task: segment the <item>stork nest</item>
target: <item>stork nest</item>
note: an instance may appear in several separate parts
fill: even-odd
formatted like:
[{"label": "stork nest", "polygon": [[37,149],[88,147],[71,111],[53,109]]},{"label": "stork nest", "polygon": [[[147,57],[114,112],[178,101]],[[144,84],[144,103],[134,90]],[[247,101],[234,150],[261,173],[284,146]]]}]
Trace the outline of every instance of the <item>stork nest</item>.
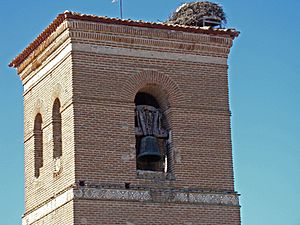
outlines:
[{"label": "stork nest", "polygon": [[220,22],[221,23],[226,24],[227,20],[226,21],[226,16],[221,6],[215,3],[210,2],[206,1],[200,1],[198,2],[186,3],[180,6],[170,17],[166,22],[167,23],[171,24],[175,24],[191,26],[199,26],[199,27],[203,26],[203,19],[206,17],[212,18]]}]

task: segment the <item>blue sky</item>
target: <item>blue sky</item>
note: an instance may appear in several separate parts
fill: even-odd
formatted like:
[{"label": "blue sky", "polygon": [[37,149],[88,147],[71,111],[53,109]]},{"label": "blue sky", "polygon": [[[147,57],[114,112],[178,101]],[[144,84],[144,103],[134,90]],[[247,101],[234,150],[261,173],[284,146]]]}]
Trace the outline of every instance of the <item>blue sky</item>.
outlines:
[{"label": "blue sky", "polygon": [[[241,195],[242,225],[300,225],[300,115],[300,30],[299,15],[300,1],[294,0],[238,0],[220,0],[216,2],[223,6],[228,18],[228,27],[233,27],[241,31],[241,35],[236,39],[230,55],[229,66],[230,102],[232,113],[232,132],[236,189]],[[54,19],[58,13],[68,10],[91,14],[104,15],[111,17],[119,17],[118,4],[112,4],[110,0],[47,0],[7,1],[1,0],[0,29],[0,140],[0,225],[16,225],[21,223],[20,217],[23,212],[23,118],[22,86],[15,70],[7,67],[9,61],[18,54]],[[150,21],[163,21],[184,1],[180,0],[124,0],[124,18],[139,19]]]}]

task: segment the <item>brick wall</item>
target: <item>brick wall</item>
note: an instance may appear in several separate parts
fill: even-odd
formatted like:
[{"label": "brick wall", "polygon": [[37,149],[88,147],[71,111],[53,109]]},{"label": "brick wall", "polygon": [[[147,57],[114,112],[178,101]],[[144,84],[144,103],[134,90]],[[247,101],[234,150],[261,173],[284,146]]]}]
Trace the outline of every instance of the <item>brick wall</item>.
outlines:
[{"label": "brick wall", "polygon": [[36,225],[43,225],[47,224],[52,225],[58,225],[75,224],[74,221],[74,201],[73,203],[72,201],[68,203],[59,208],[54,212],[56,213],[51,213],[31,224]]},{"label": "brick wall", "polygon": [[[136,202],[130,203],[103,201],[89,201],[84,200],[75,202],[75,225],[99,224],[107,225],[114,224],[135,225],[139,224],[156,225],[160,224],[161,225],[236,225],[240,224],[239,217],[239,209],[235,207],[227,207],[204,205],[185,205],[181,204],[177,205],[171,204],[164,204],[162,205],[150,203],[146,204]],[[89,208],[89,214],[85,213],[86,208]]]},{"label": "brick wall", "polygon": [[[227,66],[220,67],[197,64],[177,63],[156,60],[130,59],[119,57],[100,55],[87,55],[74,51],[74,84],[75,124],[76,160],[78,167],[77,179],[89,180],[93,183],[101,182],[124,182],[135,178],[135,158],[125,162],[121,157],[130,153],[131,146],[135,145],[134,126],[134,105],[130,95],[120,97],[120,85],[130,81],[132,75],[143,72],[145,78],[149,72],[144,72],[151,67],[153,76],[161,76],[156,83],[162,87],[164,76],[176,83],[182,100],[170,105],[169,114],[173,137],[173,145],[176,152],[175,158],[179,158],[175,164],[176,182],[179,186],[199,186],[205,188],[233,190],[233,184],[230,137],[230,115],[228,109],[227,88],[222,87],[226,84]],[[82,164],[86,160],[89,166]],[[91,158],[95,165],[90,164]],[[169,96],[169,90],[165,90]],[[206,72],[202,72],[204,67]]]},{"label": "brick wall", "polygon": [[[74,145],[72,91],[71,56],[69,56],[56,67],[51,73],[44,77],[31,89],[24,93],[24,103],[25,141],[24,145],[25,157],[25,211],[29,211],[42,204],[47,200],[54,197],[58,193],[64,190],[75,182],[74,165]],[[61,105],[62,129],[62,151],[63,157],[61,160],[61,173],[57,175],[54,174],[54,167],[55,169],[53,154],[54,147],[52,111],[55,99],[59,98]],[[35,116],[40,113],[43,121],[42,125],[43,135],[43,165],[40,169],[40,175],[36,179],[34,175],[34,147],[35,149],[33,128]]]},{"label": "brick wall", "polygon": [[[39,209],[40,214],[32,219],[33,224],[60,224],[66,212],[69,224],[240,224],[239,206],[237,196],[234,189],[230,126],[230,114],[228,96],[227,59],[233,39],[229,34],[219,34],[195,33],[83,21],[67,18],[45,42],[44,47],[39,47],[18,67],[25,89],[24,97],[25,123],[25,221]],[[168,174],[160,173],[149,173],[136,170],[136,159],[134,117],[134,98],[138,91],[147,92],[156,98],[167,119],[167,127],[171,130],[170,159],[173,168]],[[40,113],[42,117],[43,143],[43,164],[38,179],[34,175],[34,117]],[[53,150],[60,147],[60,143],[54,144],[55,138],[60,132],[60,128],[53,117],[53,105],[56,99],[60,100],[61,126],[61,141],[62,155],[57,162],[53,157]],[[58,198],[62,199],[59,204],[54,201]],[[68,196],[63,194],[67,191],[71,191]],[[58,207],[51,210],[51,204]]]}]

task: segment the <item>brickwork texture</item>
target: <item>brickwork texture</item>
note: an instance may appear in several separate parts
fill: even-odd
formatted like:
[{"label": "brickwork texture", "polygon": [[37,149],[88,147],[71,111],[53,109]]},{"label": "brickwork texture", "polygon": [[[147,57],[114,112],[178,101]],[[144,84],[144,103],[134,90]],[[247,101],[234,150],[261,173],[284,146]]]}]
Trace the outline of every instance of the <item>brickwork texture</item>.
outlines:
[{"label": "brickwork texture", "polygon": [[[195,32],[155,28],[113,23],[108,23],[85,19],[67,18],[30,54],[17,67],[24,86],[25,196],[25,212],[22,224],[84,224],[88,225],[107,224],[165,224],[240,225],[240,207],[238,203],[230,204],[221,200],[229,194],[239,199],[234,187],[228,85],[228,69],[227,60],[234,37],[226,32]],[[169,161],[172,169],[164,172],[147,174],[147,171],[138,173],[136,166],[134,97],[139,92],[149,93],[156,98],[166,118],[168,129],[171,133]],[[63,198],[65,192],[71,190],[84,192],[90,188],[100,189],[107,188],[118,191],[149,191],[150,195],[144,201],[141,197],[115,196],[113,190],[110,195],[100,196]],[[165,193],[192,193],[219,194],[220,202],[214,201],[214,196],[207,200],[192,201],[180,200]],[[37,125],[37,120],[43,121]]]}]

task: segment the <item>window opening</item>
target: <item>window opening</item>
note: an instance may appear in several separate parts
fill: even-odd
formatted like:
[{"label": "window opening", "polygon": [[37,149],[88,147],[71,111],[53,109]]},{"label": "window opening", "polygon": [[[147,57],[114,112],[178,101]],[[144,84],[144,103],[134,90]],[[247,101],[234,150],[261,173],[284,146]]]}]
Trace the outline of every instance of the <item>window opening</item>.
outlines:
[{"label": "window opening", "polygon": [[61,106],[59,99],[56,99],[53,105],[52,115],[53,123],[53,158],[56,159],[62,156],[62,123],[60,110]]},{"label": "window opening", "polygon": [[167,158],[166,140],[168,137],[168,133],[165,128],[164,130],[163,123],[164,118],[157,101],[152,95],[142,92],[138,92],[135,98],[135,125],[136,147],[137,154],[136,155],[137,169],[140,170],[159,171],[163,172],[165,170],[166,156]]},{"label": "window opening", "polygon": [[42,121],[42,117],[40,113],[36,115],[34,125],[34,169],[35,169],[34,173],[36,178],[38,178],[40,175],[40,171],[43,165],[43,140]]}]

